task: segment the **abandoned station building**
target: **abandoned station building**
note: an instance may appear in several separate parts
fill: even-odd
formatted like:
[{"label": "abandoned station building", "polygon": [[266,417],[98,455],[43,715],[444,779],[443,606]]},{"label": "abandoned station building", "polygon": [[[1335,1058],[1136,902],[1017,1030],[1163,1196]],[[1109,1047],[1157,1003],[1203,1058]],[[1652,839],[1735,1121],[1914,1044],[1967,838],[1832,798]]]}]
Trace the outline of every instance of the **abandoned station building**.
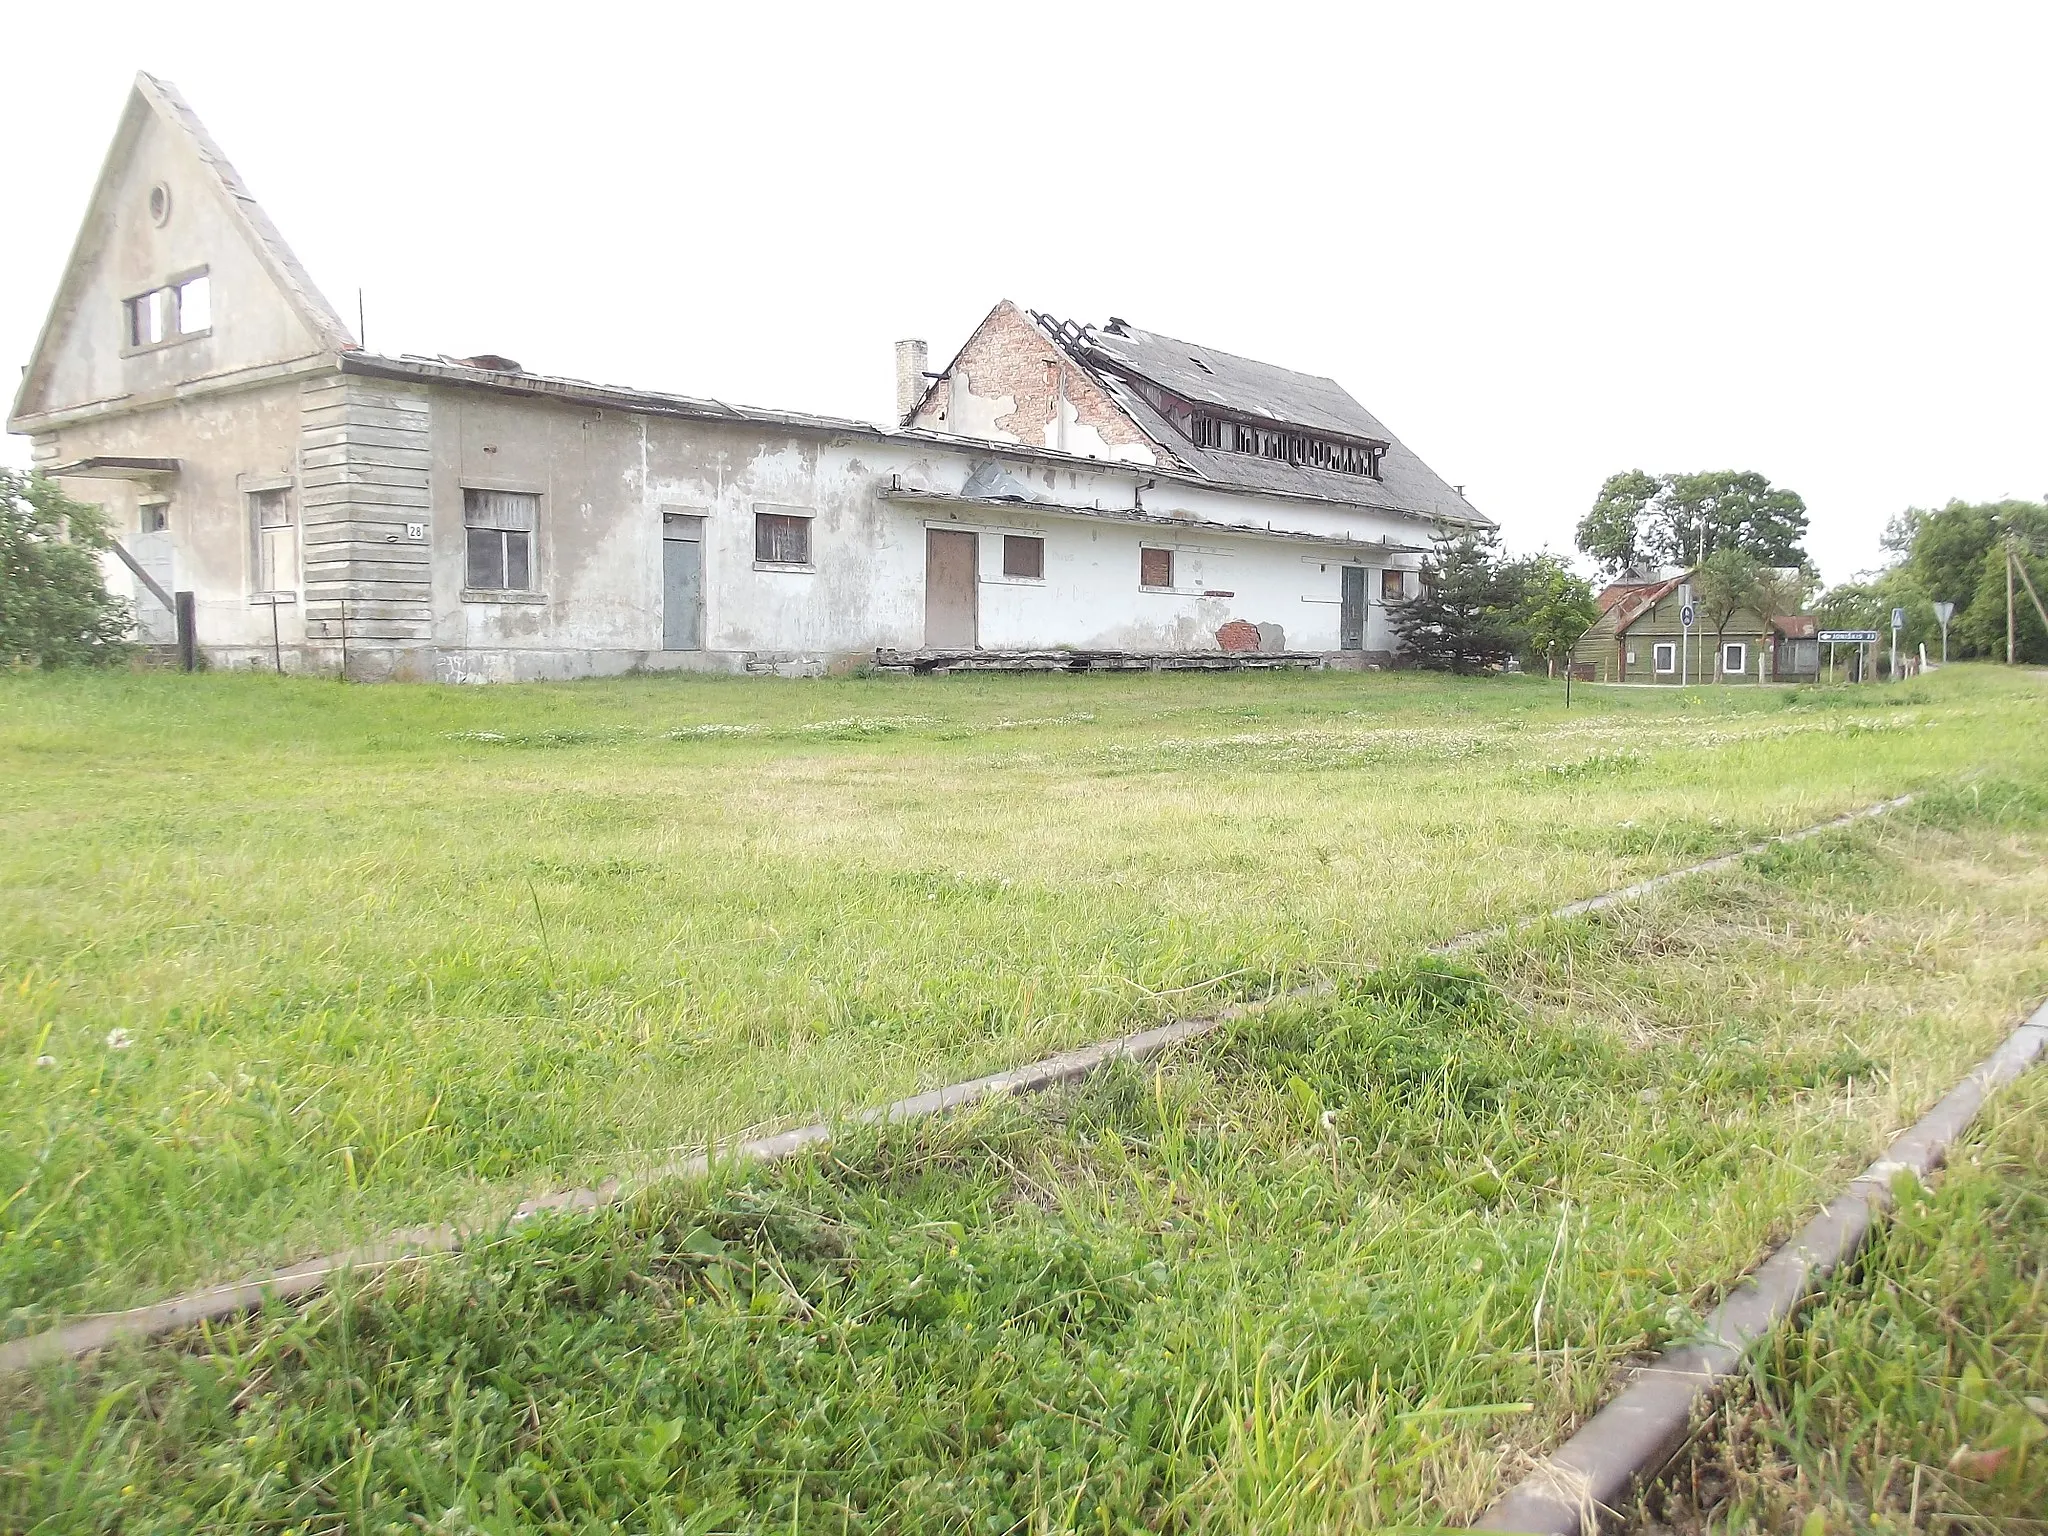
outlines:
[{"label": "abandoned station building", "polygon": [[947,365],[931,373],[922,342],[896,347],[898,421],[888,427],[534,375],[504,357],[377,356],[359,347],[174,87],[139,75],[8,422],[71,495],[106,506],[127,561],[109,569],[151,641],[170,638],[163,596],[189,591],[197,643],[212,663],[458,681],[552,678],[665,666],[802,673],[873,657],[925,666],[1057,652],[1171,660],[1268,653],[1362,664],[1396,649],[1388,608],[1411,594],[1432,526],[1487,521],[1335,383],[1111,322],[1080,326],[999,303]]}]

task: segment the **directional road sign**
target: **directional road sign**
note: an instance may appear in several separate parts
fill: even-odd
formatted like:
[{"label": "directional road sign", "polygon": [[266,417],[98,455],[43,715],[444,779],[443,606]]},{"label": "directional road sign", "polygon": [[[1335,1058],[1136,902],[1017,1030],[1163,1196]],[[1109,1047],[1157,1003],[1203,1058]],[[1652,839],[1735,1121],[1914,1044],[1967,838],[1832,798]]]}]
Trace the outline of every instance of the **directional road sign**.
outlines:
[{"label": "directional road sign", "polygon": [[1820,641],[1828,643],[1874,643],[1880,638],[1878,630],[1821,630],[1817,636]]}]

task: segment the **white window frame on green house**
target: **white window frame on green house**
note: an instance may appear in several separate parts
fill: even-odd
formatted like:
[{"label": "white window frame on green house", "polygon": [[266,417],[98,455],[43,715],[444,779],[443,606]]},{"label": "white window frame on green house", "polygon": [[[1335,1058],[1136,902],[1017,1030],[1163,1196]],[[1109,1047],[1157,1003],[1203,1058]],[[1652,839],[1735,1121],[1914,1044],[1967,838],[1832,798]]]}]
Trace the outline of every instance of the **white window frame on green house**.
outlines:
[{"label": "white window frame on green house", "polygon": [[[1747,669],[1748,649],[1746,641],[1723,642],[1721,654],[1722,670],[1723,675],[1744,675]],[[1738,658],[1734,665],[1729,665],[1729,658],[1731,654]]]},{"label": "white window frame on green house", "polygon": [[1654,672],[1658,675],[1674,675],[1677,670],[1677,646],[1675,642],[1654,642],[1652,650]]}]

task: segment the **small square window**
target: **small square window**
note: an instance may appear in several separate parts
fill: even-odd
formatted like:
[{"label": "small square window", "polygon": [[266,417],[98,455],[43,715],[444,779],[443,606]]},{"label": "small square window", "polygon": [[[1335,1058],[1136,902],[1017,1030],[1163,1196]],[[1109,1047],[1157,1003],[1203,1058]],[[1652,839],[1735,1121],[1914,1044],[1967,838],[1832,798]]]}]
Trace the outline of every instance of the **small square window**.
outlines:
[{"label": "small square window", "polygon": [[1659,674],[1671,674],[1676,672],[1676,644],[1669,642],[1656,643],[1653,649],[1653,664],[1655,672]]},{"label": "small square window", "polygon": [[809,517],[789,514],[757,513],[755,519],[756,561],[773,564],[808,565],[811,561],[810,534],[812,521]]},{"label": "small square window", "polygon": [[1169,549],[1148,548],[1141,549],[1140,583],[1142,587],[1155,588],[1171,588],[1174,584],[1174,552]]},{"label": "small square window", "polygon": [[140,507],[139,526],[141,532],[145,534],[168,531],[168,503],[146,503]]},{"label": "small square window", "polygon": [[1035,536],[1003,535],[1003,572],[1005,576],[1042,580],[1044,573],[1044,538]]},{"label": "small square window", "polygon": [[1405,582],[1404,573],[1397,569],[1383,569],[1380,573],[1380,594],[1382,601],[1398,601],[1405,597]]},{"label": "small square window", "polygon": [[537,527],[539,496],[534,493],[463,489],[466,545],[465,587],[481,591],[524,591],[533,589],[533,541]]},{"label": "small square window", "polygon": [[1727,674],[1740,675],[1746,671],[1747,653],[1746,643],[1732,642],[1723,645],[1722,664],[1722,671]]}]

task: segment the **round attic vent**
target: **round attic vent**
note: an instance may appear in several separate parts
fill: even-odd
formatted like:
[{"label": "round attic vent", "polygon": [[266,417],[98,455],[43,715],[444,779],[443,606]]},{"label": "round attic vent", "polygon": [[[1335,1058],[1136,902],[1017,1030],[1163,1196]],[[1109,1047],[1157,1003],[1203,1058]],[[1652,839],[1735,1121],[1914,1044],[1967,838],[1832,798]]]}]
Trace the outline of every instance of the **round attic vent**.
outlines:
[{"label": "round attic vent", "polygon": [[172,203],[171,193],[166,183],[159,182],[152,187],[148,195],[148,210],[153,223],[160,227],[166,225],[170,216]]}]

